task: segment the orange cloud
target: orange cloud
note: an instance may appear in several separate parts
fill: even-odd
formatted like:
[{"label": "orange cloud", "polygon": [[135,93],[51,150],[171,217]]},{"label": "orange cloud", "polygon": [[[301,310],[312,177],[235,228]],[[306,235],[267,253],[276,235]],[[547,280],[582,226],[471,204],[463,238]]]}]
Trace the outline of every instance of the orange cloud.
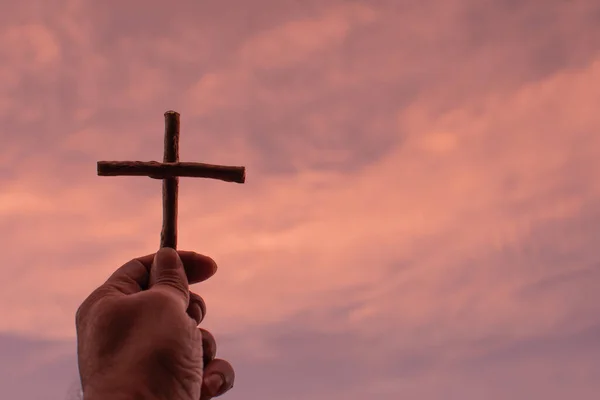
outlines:
[{"label": "orange cloud", "polygon": [[[97,178],[95,161],[103,159],[161,160],[163,111],[174,108],[182,113],[181,157],[185,160],[247,165],[246,185],[181,179],[180,191],[180,247],[212,255],[221,266],[215,278],[197,287],[209,305],[207,324],[248,372],[253,362],[282,379],[269,397],[282,397],[286,375],[320,373],[344,383],[362,364],[365,385],[334,389],[319,378],[303,395],[313,398],[399,397],[440,398],[440,392],[492,399],[485,386],[497,388],[498,398],[553,398],[542,394],[559,392],[553,377],[566,371],[548,363],[550,353],[567,366],[569,360],[582,371],[569,373],[569,387],[584,395],[593,385],[594,353],[580,350],[596,346],[596,244],[600,187],[597,171],[599,121],[594,108],[600,97],[600,57],[586,33],[595,3],[494,5],[488,9],[469,1],[410,7],[381,2],[328,2],[310,12],[293,11],[288,3],[278,3],[255,24],[241,25],[249,8],[197,10],[197,2],[183,1],[171,19],[160,19],[163,8],[129,3],[113,18],[109,4],[68,1],[63,12],[0,25],[0,48],[6,62],[0,66],[0,86],[9,94],[0,100],[0,112],[6,131],[0,153],[0,218],[5,256],[0,293],[0,330],[14,335],[73,340],[73,314],[82,299],[124,261],[156,250],[160,229],[160,182],[145,178]],[[22,365],[23,376],[64,356],[60,351]],[[497,376],[523,384],[523,397],[510,395]],[[528,372],[540,386],[522,381]],[[536,18],[553,24],[535,25]]]}]

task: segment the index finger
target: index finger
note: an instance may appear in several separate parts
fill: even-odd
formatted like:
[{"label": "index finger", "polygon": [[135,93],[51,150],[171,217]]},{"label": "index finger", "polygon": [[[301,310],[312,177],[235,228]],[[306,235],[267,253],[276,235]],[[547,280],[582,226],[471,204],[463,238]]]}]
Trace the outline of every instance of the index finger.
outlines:
[{"label": "index finger", "polygon": [[[177,252],[181,259],[188,279],[189,284],[198,283],[204,281],[216,274],[217,266],[214,260],[207,256],[191,251],[178,251]],[[136,258],[146,269],[149,273],[155,254],[155,253]]]},{"label": "index finger", "polygon": [[[126,294],[132,294],[148,288],[150,270],[155,254],[150,254],[145,256],[136,258],[130,261],[119,268],[108,278],[105,285],[115,288],[120,292]],[[201,282],[213,276],[217,269],[216,263],[209,257],[190,251],[177,251],[182,261],[186,275],[190,284]]]}]

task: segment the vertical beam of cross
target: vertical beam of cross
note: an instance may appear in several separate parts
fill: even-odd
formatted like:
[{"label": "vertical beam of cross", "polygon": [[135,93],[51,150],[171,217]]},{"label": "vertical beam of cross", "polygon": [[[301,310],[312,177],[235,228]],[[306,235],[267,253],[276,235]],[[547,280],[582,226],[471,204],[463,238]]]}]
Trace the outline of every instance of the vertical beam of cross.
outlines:
[{"label": "vertical beam of cross", "polygon": [[99,176],[146,176],[156,179],[162,179],[163,218],[160,243],[160,247],[166,247],[177,248],[177,239],[178,189],[179,177],[199,177],[215,179],[231,182],[245,183],[245,167],[212,165],[203,163],[179,162],[180,114],[174,111],[168,111],[164,114],[165,120],[164,154],[162,163],[152,161],[148,162],[134,161],[98,161],[97,166]]},{"label": "vertical beam of cross", "polygon": [[[175,176],[164,178],[162,182],[163,214],[163,222],[161,234],[160,248],[167,247],[176,248],[177,244],[177,227],[178,205],[178,188],[179,178]],[[174,163],[179,161],[179,157],[180,115],[173,111],[168,111],[164,114],[165,118],[164,152],[163,163]]]}]

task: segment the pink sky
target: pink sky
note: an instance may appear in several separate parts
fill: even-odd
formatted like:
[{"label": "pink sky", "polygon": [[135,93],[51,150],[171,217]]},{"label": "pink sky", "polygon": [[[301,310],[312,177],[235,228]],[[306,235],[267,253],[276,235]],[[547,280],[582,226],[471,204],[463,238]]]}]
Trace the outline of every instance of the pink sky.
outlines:
[{"label": "pink sky", "polygon": [[247,166],[246,185],[203,180],[180,180],[180,247],[212,256],[221,267],[214,279],[195,288],[209,304],[205,327],[216,333],[220,355],[236,365],[238,381],[227,399],[346,400],[378,399],[463,400],[597,399],[600,388],[600,171],[600,2],[593,0],[370,0],[140,1],[32,0],[0,2],[0,122],[0,221],[5,256],[0,283],[0,379],[1,398],[27,400],[63,399],[75,376],[74,313],[80,302],[117,267],[131,258],[156,251],[161,226],[160,182],[138,177],[96,177],[96,160],[161,160],[164,111],[173,109],[181,113],[181,160]]}]

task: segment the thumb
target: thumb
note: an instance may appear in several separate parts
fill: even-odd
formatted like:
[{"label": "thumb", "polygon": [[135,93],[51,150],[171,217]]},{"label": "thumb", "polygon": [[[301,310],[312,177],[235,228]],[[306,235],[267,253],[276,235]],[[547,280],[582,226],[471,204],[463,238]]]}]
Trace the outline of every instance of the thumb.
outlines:
[{"label": "thumb", "polygon": [[184,312],[187,308],[189,303],[189,283],[181,260],[178,253],[173,248],[161,248],[155,255],[150,271],[149,290],[154,291],[163,291],[180,301]]}]

